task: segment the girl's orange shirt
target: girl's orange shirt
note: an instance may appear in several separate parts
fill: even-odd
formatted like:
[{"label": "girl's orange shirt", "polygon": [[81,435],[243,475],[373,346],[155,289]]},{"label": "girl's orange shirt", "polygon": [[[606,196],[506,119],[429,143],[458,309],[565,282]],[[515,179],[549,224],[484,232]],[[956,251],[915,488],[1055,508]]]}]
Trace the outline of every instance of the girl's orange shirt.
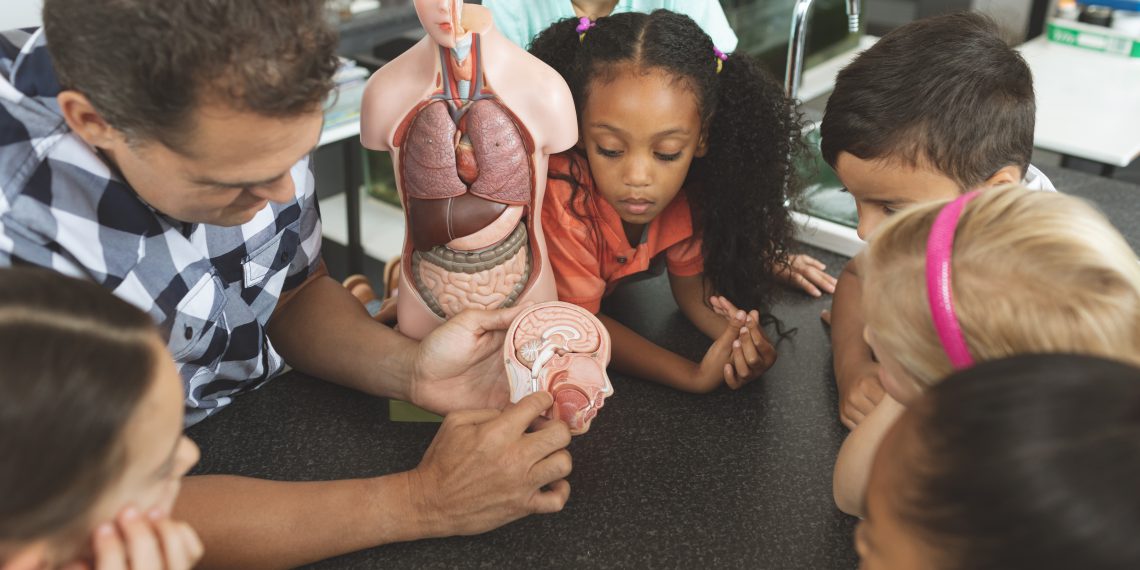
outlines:
[{"label": "girl's orange shirt", "polygon": [[[593,313],[599,312],[602,298],[612,292],[619,282],[632,276],[650,271],[662,257],[669,272],[678,276],[693,276],[704,272],[700,237],[694,234],[690,210],[684,189],[648,224],[640,244],[629,245],[619,214],[595,189],[587,160],[572,150],[550,157],[546,192],[541,215],[549,260],[553,268],[559,300],[576,304]],[[572,162],[580,190],[573,211],[570,203],[572,188],[568,181],[556,179],[553,175],[570,177]]]}]

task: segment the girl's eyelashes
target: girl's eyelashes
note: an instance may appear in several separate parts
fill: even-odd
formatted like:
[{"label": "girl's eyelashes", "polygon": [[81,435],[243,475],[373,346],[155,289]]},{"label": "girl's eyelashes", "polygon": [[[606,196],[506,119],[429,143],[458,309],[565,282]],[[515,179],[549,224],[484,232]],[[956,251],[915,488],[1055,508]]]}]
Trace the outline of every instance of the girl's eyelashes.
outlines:
[{"label": "girl's eyelashes", "polygon": [[[604,157],[611,158],[618,158],[624,155],[623,151],[608,149],[599,145],[595,145],[596,153]],[[653,155],[659,160],[667,162],[677,161],[683,154],[682,150],[671,154],[656,152]]]},{"label": "girl's eyelashes", "polygon": [[621,151],[607,149],[599,145],[595,145],[596,147],[596,152],[600,155],[609,158],[616,158],[622,155]]}]

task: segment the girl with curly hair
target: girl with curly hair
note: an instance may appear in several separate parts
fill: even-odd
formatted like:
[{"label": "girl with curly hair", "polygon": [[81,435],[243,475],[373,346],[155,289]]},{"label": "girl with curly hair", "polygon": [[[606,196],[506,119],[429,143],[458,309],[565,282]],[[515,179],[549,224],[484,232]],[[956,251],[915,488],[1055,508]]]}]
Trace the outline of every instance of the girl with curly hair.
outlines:
[{"label": "girl with curly hair", "polygon": [[651,13],[624,13],[597,19],[567,19],[553,25],[534,39],[530,51],[560,73],[570,86],[578,114],[580,139],[576,148],[551,158],[542,217],[560,299],[598,313],[602,298],[627,278],[668,272],[673,294],[682,313],[715,342],[698,364],[653,343],[613,319],[600,314],[613,339],[613,366],[621,372],[649,379],[689,392],[710,392],[723,383],[734,389],[757,377],[774,363],[776,351],[760,330],[760,308],[765,306],[776,282],[794,282],[814,295],[833,290],[834,281],[816,259],[788,254],[793,226],[785,205],[795,184],[793,161],[799,147],[801,124],[781,85],[746,55],[722,53],[690,17],[659,9]]}]

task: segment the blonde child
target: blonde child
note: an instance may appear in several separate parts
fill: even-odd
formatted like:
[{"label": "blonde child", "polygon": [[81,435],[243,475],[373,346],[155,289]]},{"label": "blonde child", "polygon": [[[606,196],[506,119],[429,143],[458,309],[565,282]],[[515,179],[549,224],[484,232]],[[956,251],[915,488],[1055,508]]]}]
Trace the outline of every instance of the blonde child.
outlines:
[{"label": "blonde child", "polygon": [[849,436],[838,456],[834,478],[835,501],[843,511],[858,515],[864,512],[864,496],[872,458],[886,430],[924,391],[954,371],[980,362],[1018,354],[1066,352],[1140,362],[1140,265],[1127,243],[1102,215],[1082,200],[1061,194],[1033,192],[1018,186],[972,192],[954,200],[915,207],[889,219],[872,239],[867,251],[863,308],[868,320],[864,335],[881,366],[879,375],[886,394],[878,406]]},{"label": "blonde child", "polygon": [[180,486],[181,478],[198,459],[198,449],[182,434],[183,416],[182,383],[171,358],[150,317],[100,287],[43,270],[7,269],[0,271],[0,407],[0,570],[25,570],[66,566],[100,569],[184,569],[192,567],[202,556],[202,545],[192,528],[169,517]]}]

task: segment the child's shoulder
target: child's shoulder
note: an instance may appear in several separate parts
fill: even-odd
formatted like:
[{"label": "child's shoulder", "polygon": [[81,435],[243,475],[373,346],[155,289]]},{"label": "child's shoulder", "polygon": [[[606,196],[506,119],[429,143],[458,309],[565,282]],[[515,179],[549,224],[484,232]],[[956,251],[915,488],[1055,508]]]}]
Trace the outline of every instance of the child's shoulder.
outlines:
[{"label": "child's shoulder", "polygon": [[579,152],[574,148],[551,155],[549,159],[548,171],[552,173],[557,173],[564,177],[573,174],[580,183],[585,183],[590,177],[589,164],[587,159]]},{"label": "child's shoulder", "polygon": [[[544,217],[548,222],[574,228],[586,226],[582,215],[589,216],[593,214],[589,196],[592,192],[593,184],[587,160],[572,149],[561,153],[551,155],[549,159],[546,191],[542,208]],[[578,204],[570,204],[572,200]]]},{"label": "child's shoulder", "polygon": [[577,188],[588,191],[594,186],[588,160],[573,149],[550,156],[548,166],[547,196],[557,195],[563,200],[568,201],[572,192]]}]

